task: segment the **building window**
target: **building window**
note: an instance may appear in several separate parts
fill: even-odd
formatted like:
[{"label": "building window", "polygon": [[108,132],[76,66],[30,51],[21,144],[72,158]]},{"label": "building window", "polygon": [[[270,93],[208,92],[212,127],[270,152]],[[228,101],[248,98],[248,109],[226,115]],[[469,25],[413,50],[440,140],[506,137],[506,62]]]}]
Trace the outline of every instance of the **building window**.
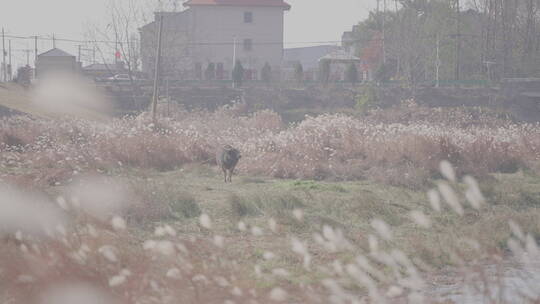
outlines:
[{"label": "building window", "polygon": [[244,51],[251,51],[253,48],[253,44],[252,39],[244,39],[243,46]]},{"label": "building window", "polygon": [[244,23],[252,23],[253,21],[253,13],[251,12],[244,12]]}]

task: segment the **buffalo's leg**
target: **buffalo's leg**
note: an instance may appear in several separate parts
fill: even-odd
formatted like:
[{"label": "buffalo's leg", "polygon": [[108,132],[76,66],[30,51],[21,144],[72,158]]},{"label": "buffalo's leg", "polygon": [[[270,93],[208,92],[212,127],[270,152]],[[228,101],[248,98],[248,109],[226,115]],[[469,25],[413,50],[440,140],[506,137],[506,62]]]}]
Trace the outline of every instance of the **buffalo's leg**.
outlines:
[{"label": "buffalo's leg", "polygon": [[232,184],[232,177],[234,173],[234,168],[230,169],[230,176],[229,180]]}]

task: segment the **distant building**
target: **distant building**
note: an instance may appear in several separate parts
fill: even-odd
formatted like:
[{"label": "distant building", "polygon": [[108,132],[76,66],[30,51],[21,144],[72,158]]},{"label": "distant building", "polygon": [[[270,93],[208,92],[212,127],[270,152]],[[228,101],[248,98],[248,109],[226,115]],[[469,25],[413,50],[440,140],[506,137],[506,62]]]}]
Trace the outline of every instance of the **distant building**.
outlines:
[{"label": "distant building", "polygon": [[334,45],[321,45],[317,46],[303,47],[293,48],[289,48],[284,50],[284,54],[283,65],[287,67],[293,67],[298,62],[302,64],[304,70],[314,69],[318,69],[319,59],[322,57],[330,53],[339,49],[339,47]]},{"label": "distant building", "polygon": [[330,63],[330,81],[341,81],[345,80],[345,74],[347,67],[351,64],[356,65],[357,70],[360,74],[358,79],[369,80],[369,75],[365,75],[362,73],[364,64],[363,65],[362,59],[353,55],[349,52],[343,49],[339,49],[319,59],[320,62],[327,61]]},{"label": "distant building", "polygon": [[355,32],[359,31],[359,27],[358,25],[354,25],[352,29],[352,31],[344,32],[341,36],[341,45],[343,49],[352,54],[356,54],[356,47],[359,42],[355,37]]},{"label": "distant building", "polygon": [[37,56],[35,75],[37,79],[40,78],[51,73],[76,73],[79,71],[80,67],[77,62],[76,57],[58,48],[54,48]]},{"label": "distant building", "polygon": [[294,79],[294,73],[295,65],[299,63],[302,65],[304,73],[305,80],[316,80],[316,77],[319,66],[319,59],[328,54],[339,49],[339,46],[329,45],[321,45],[317,46],[303,47],[284,49],[283,68],[283,76],[287,79]]},{"label": "distant building", "polygon": [[247,75],[257,78],[260,71],[267,61],[275,69],[280,68],[283,57],[284,17],[284,11],[290,10],[290,5],[281,0],[188,0],[183,4],[188,8],[181,12],[167,12],[155,13],[155,21],[140,28],[142,69],[147,74],[153,74],[155,59],[158,23],[160,17],[164,16],[163,33],[163,71],[166,77],[201,79],[206,68],[210,63],[214,63],[217,79],[230,78],[230,74],[234,65],[233,58],[240,60],[247,71]]}]

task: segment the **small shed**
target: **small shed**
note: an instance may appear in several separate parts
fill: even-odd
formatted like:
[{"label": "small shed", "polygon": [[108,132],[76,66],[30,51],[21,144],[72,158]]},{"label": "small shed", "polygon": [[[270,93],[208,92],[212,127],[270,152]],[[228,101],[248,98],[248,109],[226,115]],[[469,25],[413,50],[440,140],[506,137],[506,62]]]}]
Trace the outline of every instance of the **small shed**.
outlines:
[{"label": "small shed", "polygon": [[[363,71],[362,59],[353,55],[350,53],[342,49],[340,49],[324,56],[319,59],[319,62],[328,61],[330,64],[330,81],[338,81],[345,80],[345,73],[347,68],[350,64],[354,64],[359,72]],[[364,79],[368,76],[364,75]],[[362,77],[359,79],[363,79]]]},{"label": "small shed", "polygon": [[39,55],[36,62],[36,78],[40,78],[48,74],[53,73],[78,73],[79,68],[76,57],[62,50],[57,48],[52,49]]}]

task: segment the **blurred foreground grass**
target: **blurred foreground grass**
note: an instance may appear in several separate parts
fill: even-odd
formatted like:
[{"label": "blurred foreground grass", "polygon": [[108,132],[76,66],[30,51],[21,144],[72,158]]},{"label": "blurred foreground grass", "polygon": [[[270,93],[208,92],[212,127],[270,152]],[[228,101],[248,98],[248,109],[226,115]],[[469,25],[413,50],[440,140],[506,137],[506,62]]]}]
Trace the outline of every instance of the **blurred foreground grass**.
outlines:
[{"label": "blurred foreground grass", "polygon": [[[504,256],[508,250],[506,242],[511,235],[507,222],[512,220],[520,224],[523,229],[540,241],[540,177],[523,172],[493,175],[478,181],[488,203],[479,211],[465,205],[465,215],[460,216],[448,210],[448,206],[443,206],[443,211],[439,213],[433,210],[424,191],[390,186],[369,181],[343,182],[327,182],[273,179],[249,176],[235,176],[233,184],[223,184],[216,169],[206,166],[192,166],[188,168],[165,173],[152,171],[127,170],[113,173],[147,189],[154,196],[169,206],[173,213],[184,215],[166,217],[135,226],[142,239],[154,232],[149,228],[161,224],[169,224],[182,235],[204,236],[205,232],[200,229],[197,215],[203,212],[212,218],[214,231],[225,238],[225,253],[231,257],[243,261],[247,271],[251,272],[255,264],[265,260],[261,267],[268,269],[283,268],[296,270],[290,278],[290,282],[311,282],[317,279],[317,272],[306,272],[301,266],[301,260],[290,251],[290,237],[296,235],[303,239],[309,239],[326,225],[341,229],[346,237],[365,252],[369,252],[369,235],[375,233],[370,223],[375,219],[381,219],[392,227],[394,235],[393,241],[385,246],[399,248],[435,267],[431,272],[453,265],[455,248],[466,248],[466,242],[475,238],[487,252]],[[330,254],[320,248],[313,247],[315,264],[326,264],[337,258],[344,259],[353,259],[354,255],[346,253],[350,257]],[[412,210],[422,211],[433,220],[430,230],[423,229],[409,219]],[[269,227],[274,220],[277,225],[273,233]],[[259,227],[264,234],[254,233]]]}]

